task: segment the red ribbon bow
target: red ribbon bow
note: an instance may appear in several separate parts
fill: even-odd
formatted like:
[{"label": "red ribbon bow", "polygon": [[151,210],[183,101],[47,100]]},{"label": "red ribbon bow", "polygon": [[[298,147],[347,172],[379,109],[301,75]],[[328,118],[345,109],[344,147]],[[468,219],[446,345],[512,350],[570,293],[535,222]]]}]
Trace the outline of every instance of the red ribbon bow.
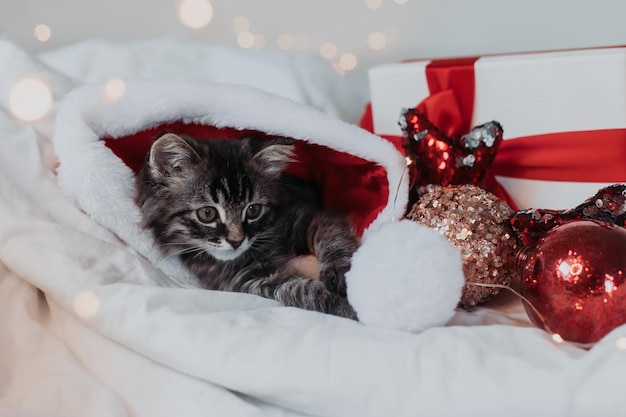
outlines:
[{"label": "red ribbon bow", "polygon": [[475,87],[474,64],[478,57],[473,57],[449,60],[440,60],[432,61],[426,68],[426,76],[430,95],[416,106],[423,114],[448,137],[455,137],[468,132],[472,127],[472,120],[474,103]]}]

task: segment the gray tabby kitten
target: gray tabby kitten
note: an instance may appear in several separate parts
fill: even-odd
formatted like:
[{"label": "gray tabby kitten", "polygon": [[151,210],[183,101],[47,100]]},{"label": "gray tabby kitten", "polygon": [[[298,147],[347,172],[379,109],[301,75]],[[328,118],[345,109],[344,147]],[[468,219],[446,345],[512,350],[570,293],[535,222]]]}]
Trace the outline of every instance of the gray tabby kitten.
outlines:
[{"label": "gray tabby kitten", "polygon": [[[358,245],[358,240],[346,219],[321,208],[319,193],[311,184],[285,175],[283,170],[293,157],[293,145],[286,140],[265,141],[249,138],[241,140],[198,140],[166,133],[155,141],[137,181],[137,201],[142,211],[144,226],[152,232],[159,247],[165,256],[180,256],[184,266],[190,270],[206,289],[243,292],[277,300],[285,305],[356,319],[356,315],[346,298],[345,273],[349,270],[351,258]],[[294,265],[294,258],[313,253],[319,262],[320,280],[306,279]]]}]

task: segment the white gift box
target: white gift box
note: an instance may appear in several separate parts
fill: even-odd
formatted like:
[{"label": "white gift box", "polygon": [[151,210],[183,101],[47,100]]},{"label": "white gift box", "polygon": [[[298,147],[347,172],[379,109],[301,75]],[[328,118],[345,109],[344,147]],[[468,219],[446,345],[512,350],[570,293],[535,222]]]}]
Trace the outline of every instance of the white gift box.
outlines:
[{"label": "white gift box", "polygon": [[[503,125],[505,142],[518,138],[560,133],[607,130],[617,130],[626,147],[626,64],[626,47],[609,48],[479,57],[474,63],[475,88],[472,127],[495,119]],[[426,77],[426,67],[435,61],[422,60],[378,66],[369,71],[373,132],[382,136],[401,136],[398,121],[401,109],[415,106],[431,94]],[[626,177],[618,177],[606,182],[576,180],[561,181],[497,176],[498,181],[502,184],[520,209],[531,208],[564,209],[574,207],[606,185],[626,181]],[[601,135],[588,135],[597,147],[603,146]],[[623,154],[626,163],[626,151],[614,149]],[[598,169],[604,168],[600,162]]]}]

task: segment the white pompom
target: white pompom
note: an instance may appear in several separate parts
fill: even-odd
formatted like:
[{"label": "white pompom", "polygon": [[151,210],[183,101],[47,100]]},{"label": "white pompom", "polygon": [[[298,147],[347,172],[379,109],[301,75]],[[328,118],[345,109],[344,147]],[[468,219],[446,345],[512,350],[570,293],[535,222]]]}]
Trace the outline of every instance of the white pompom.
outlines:
[{"label": "white pompom", "polygon": [[384,224],[379,229],[366,232],[361,246],[353,256],[351,269],[346,276],[348,299],[355,310],[361,322],[367,325],[417,332],[422,331],[430,327],[442,325],[451,319],[459,301],[464,283],[461,254],[438,231],[422,226],[415,222],[404,220]]}]

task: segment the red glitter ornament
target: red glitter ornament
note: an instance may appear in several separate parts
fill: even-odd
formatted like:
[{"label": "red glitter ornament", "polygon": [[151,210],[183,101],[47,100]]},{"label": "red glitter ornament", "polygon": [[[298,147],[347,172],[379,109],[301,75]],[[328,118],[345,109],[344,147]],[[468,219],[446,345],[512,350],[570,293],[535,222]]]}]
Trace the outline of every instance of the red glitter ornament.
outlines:
[{"label": "red glitter ornament", "polygon": [[616,184],[600,189],[595,195],[573,209],[564,210],[534,209],[518,211],[511,217],[510,222],[522,243],[527,244],[534,241],[544,235],[548,230],[572,220],[579,220],[583,219],[607,221],[623,227],[626,226],[626,184]]},{"label": "red glitter ornament", "polygon": [[407,156],[410,160],[409,168],[412,193],[419,192],[419,188],[431,184],[444,186],[469,184],[481,187],[487,171],[494,161],[499,146],[502,140],[502,127],[498,122],[494,121],[475,127],[468,133],[455,138],[448,137],[439,128],[429,121],[425,114],[416,109],[404,109],[399,122],[403,132],[403,146]]},{"label": "red glitter ornament", "polygon": [[521,293],[537,310],[541,317],[529,306],[525,304],[527,313],[534,324],[547,330],[558,334],[565,340],[580,343],[595,343],[613,329],[626,322],[626,229],[611,223],[585,220],[575,220],[556,227],[525,248],[519,255],[516,269],[520,276]]}]

